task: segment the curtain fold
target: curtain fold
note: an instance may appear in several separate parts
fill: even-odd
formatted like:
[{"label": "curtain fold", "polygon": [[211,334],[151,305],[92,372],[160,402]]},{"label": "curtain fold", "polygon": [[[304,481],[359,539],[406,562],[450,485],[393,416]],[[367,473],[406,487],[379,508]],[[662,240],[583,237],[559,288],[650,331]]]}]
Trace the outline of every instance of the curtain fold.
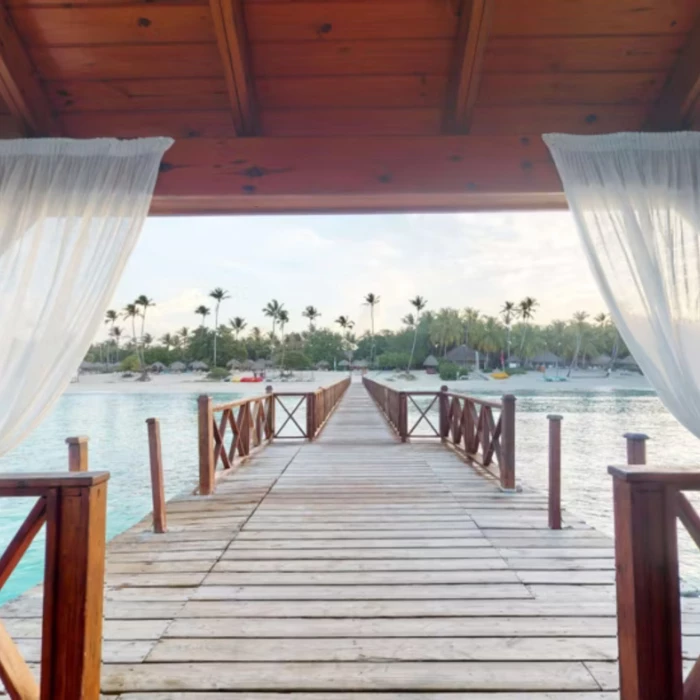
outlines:
[{"label": "curtain fold", "polygon": [[592,271],[613,319],[630,351],[667,408],[693,434],[700,438],[700,132],[636,133],[589,136],[550,134],[543,137],[553,156]]},{"label": "curtain fold", "polygon": [[14,447],[36,427],[68,385],[102,322],[103,316],[147,215],[162,155],[173,142],[169,138],[129,140],[101,139],[86,141],[51,139],[0,141],[0,407],[0,456]]}]

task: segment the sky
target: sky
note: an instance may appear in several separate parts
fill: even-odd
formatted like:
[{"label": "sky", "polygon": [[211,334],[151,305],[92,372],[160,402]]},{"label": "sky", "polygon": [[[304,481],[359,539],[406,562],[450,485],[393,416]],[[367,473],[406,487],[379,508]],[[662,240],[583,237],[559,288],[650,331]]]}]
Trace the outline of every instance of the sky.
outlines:
[{"label": "sky", "polygon": [[595,314],[605,309],[587,265],[570,212],[501,212],[495,213],[431,214],[149,218],[117,289],[111,307],[120,310],[142,293],[154,299],[157,305],[148,312],[147,331],[156,337],[184,326],[192,328],[201,322],[193,310],[202,303],[213,309],[213,300],[206,297],[213,287],[226,288],[232,297],[221,305],[220,324],[235,316],[243,316],[249,325],[269,330],[270,322],[262,313],[263,306],[274,297],[290,311],[289,331],[300,330],[309,324],[300,314],[307,305],[314,305],[323,313],[318,325],[334,327],[333,321],[342,313],[353,319],[360,334],[369,328],[369,311],[362,299],[369,291],[381,296],[376,312],[376,328],[399,328],[402,317],[412,310],[408,300],[418,294],[428,299],[428,309],[474,307],[487,314],[496,314],[505,300],[518,301],[529,294],[539,301],[536,321],[544,323],[555,318],[567,318],[579,309]]}]

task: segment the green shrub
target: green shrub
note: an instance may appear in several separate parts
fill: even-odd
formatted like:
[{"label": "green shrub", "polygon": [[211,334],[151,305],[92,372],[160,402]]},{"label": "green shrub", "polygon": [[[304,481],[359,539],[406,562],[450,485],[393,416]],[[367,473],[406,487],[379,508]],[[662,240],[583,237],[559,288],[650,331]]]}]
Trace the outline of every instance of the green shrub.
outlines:
[{"label": "green shrub", "polygon": [[463,374],[467,374],[457,365],[450,362],[440,362],[438,369],[438,373],[441,380],[456,380]]},{"label": "green shrub", "polygon": [[305,354],[300,351],[294,350],[290,350],[285,353],[283,358],[280,356],[281,365],[283,369],[292,370],[303,370],[311,368],[311,361]]},{"label": "green shrub", "polygon": [[401,369],[405,370],[410,362],[410,356],[408,353],[398,352],[387,352],[378,356],[375,363],[377,368],[384,370]]},{"label": "green shrub", "polygon": [[505,371],[509,376],[520,375],[522,375],[527,374],[527,370],[523,368],[517,367],[519,368],[506,368]]},{"label": "green shrub", "polygon": [[136,354],[132,354],[123,359],[120,365],[120,370],[124,372],[135,372],[140,370],[140,361]]},{"label": "green shrub", "polygon": [[229,376],[229,371],[225,368],[217,367],[213,367],[207,375],[207,379],[214,380],[222,380]]}]

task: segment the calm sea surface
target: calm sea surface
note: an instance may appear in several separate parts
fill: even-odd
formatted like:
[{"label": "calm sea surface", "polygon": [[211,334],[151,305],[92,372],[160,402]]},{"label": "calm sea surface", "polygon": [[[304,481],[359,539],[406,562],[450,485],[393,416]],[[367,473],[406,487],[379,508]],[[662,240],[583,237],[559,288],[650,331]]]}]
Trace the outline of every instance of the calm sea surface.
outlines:
[{"label": "calm sea surface", "polygon": [[[197,473],[196,394],[142,394],[93,393],[64,395],[49,418],[20,446],[0,460],[0,472],[65,471],[67,466],[66,436],[89,435],[90,469],[111,471],[108,504],[108,537],[117,535],[151,511],[151,501],[145,420],[153,415],[160,418],[167,497],[195,488]],[[564,391],[555,393],[517,392],[517,477],[531,486],[547,490],[547,413],[563,414],[563,499],[565,507],[608,534],[612,533],[611,479],[606,472],[607,465],[625,462],[624,431],[645,432],[652,437],[648,444],[648,463],[667,467],[700,464],[700,442],[679,425],[652,392],[610,390],[595,392]],[[0,603],[40,581],[43,568],[43,540],[39,537],[1,592]],[[32,505],[27,499],[0,499],[0,552],[5,547]],[[681,538],[682,572],[688,593],[700,588],[700,557],[686,536]],[[237,394],[217,395],[217,401],[233,400]]]}]

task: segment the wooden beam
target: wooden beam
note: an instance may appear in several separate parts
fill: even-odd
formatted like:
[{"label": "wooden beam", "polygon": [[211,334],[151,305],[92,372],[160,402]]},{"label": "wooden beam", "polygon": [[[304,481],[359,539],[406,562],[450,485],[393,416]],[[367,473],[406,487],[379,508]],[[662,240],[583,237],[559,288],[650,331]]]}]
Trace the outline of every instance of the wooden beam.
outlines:
[{"label": "wooden beam", "polygon": [[22,134],[26,136],[44,136],[56,134],[56,125],[50,105],[38,78],[34,67],[6,8],[0,4],[0,94],[17,123]]},{"label": "wooden beam", "polygon": [[560,179],[540,136],[418,136],[411,137],[196,139],[178,140],[165,156],[154,195],[152,213],[164,214],[244,212],[397,211],[565,207]]},{"label": "wooden beam", "polygon": [[253,136],[256,131],[255,111],[249,63],[249,51],[243,11],[242,0],[210,0],[210,7],[219,49],[221,55],[235,129],[238,136]]},{"label": "wooden beam", "polygon": [[445,131],[453,133],[467,133],[470,127],[472,111],[478,95],[484,53],[489,34],[493,13],[493,0],[464,0],[461,5],[460,19],[456,49],[449,92],[449,102],[445,122]]},{"label": "wooden beam", "polygon": [[691,31],[689,35],[679,59],[669,75],[659,98],[652,109],[647,119],[646,128],[653,130],[675,130],[687,128],[691,113],[700,93],[700,18]]}]

